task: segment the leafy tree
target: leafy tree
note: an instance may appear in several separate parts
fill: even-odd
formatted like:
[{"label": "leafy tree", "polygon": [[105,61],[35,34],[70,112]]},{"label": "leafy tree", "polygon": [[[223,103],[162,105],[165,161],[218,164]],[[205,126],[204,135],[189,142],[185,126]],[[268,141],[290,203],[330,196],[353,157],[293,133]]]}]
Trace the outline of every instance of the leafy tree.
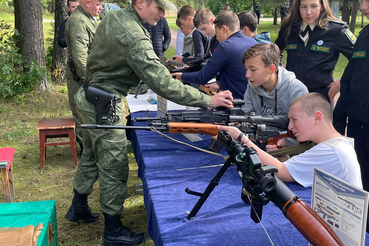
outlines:
[{"label": "leafy tree", "polygon": [[46,68],[38,66],[36,60],[27,61],[22,54],[19,53],[19,48],[15,45],[22,37],[16,29],[13,29],[2,20],[0,23],[0,69],[0,95],[3,97],[7,97],[26,93],[34,90],[37,83],[45,77]]}]

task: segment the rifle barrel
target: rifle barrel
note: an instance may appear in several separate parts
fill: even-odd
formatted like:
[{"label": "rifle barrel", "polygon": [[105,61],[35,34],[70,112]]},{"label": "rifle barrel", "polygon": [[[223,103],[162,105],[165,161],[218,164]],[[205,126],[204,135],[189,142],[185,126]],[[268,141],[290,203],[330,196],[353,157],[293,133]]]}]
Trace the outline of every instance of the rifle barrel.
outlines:
[{"label": "rifle barrel", "polygon": [[166,126],[130,126],[112,125],[106,125],[88,124],[82,124],[81,126],[82,128],[97,129],[123,129],[142,130],[151,130],[154,128],[157,130],[164,131],[168,130]]}]

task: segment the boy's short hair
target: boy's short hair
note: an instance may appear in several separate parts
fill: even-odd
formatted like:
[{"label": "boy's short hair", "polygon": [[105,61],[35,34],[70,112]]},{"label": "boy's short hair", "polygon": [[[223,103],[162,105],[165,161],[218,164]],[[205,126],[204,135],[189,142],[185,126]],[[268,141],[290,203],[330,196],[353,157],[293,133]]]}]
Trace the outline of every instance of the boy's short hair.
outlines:
[{"label": "boy's short hair", "polygon": [[309,93],[298,97],[294,99],[290,102],[290,107],[291,107],[300,101],[301,107],[299,108],[309,116],[313,115],[316,111],[320,111],[323,115],[326,122],[332,122],[332,112],[330,104],[324,96],[319,93],[313,92],[314,93]]},{"label": "boy's short hair", "polygon": [[176,24],[180,29],[182,25],[182,24],[178,18],[176,20]]},{"label": "boy's short hair", "polygon": [[253,12],[249,10],[245,10],[238,14],[238,16],[240,23],[240,29],[242,30],[245,26],[249,28],[251,32],[255,32],[257,30],[258,24],[258,20],[257,15]]},{"label": "boy's short hair", "polygon": [[239,25],[239,20],[236,14],[230,11],[221,11],[213,22],[216,28],[221,29],[223,25],[227,26],[231,31],[236,31],[240,30]]},{"label": "boy's short hair", "polygon": [[245,51],[245,52],[242,58],[242,63],[244,64],[246,60],[258,56],[260,56],[262,60],[264,63],[265,67],[272,65],[275,65],[276,69],[276,73],[278,71],[278,67],[280,59],[280,51],[277,45],[276,44],[262,43],[253,46]]},{"label": "boy's short hair", "polygon": [[205,8],[201,8],[201,9],[197,11],[194,17],[193,21],[196,28],[203,24],[209,24],[211,18],[215,19],[215,17],[211,10]]},{"label": "boy's short hair", "polygon": [[194,17],[196,12],[194,8],[188,5],[184,5],[178,10],[177,14],[177,18],[181,20],[185,20],[188,16]]}]

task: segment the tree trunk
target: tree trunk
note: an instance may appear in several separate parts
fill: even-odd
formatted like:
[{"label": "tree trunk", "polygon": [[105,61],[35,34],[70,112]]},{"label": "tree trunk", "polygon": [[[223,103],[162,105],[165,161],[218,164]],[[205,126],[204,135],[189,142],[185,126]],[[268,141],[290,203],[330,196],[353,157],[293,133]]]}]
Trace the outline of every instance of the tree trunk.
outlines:
[{"label": "tree trunk", "polygon": [[349,17],[348,14],[348,0],[343,0],[342,11],[342,21],[347,22],[348,22]]},{"label": "tree trunk", "polygon": [[361,21],[361,26],[359,27],[363,28],[364,26],[364,13],[362,10]]},{"label": "tree trunk", "polygon": [[350,28],[350,30],[353,34],[355,31],[356,21],[359,5],[359,4],[358,0],[353,0],[352,12],[351,19]]},{"label": "tree trunk", "polygon": [[[39,0],[14,0],[15,16],[15,26],[18,30],[23,36],[22,40],[18,42],[18,47],[20,47],[20,52],[26,59],[29,63],[33,60],[36,60],[39,66],[45,67],[45,55],[44,44],[43,25],[42,8],[41,4]],[[49,85],[46,74],[45,77],[37,86],[38,91],[46,91],[49,87]]]},{"label": "tree trunk", "polygon": [[278,23],[278,7],[274,7],[273,12],[273,25],[277,25]]},{"label": "tree trunk", "polygon": [[58,44],[57,40],[58,38],[58,34],[60,25],[64,19],[68,17],[66,5],[66,2],[63,0],[56,0],[55,5],[55,28],[53,45],[52,66],[52,78],[55,79],[59,77],[64,78],[64,74],[67,62],[67,48],[61,48]]}]

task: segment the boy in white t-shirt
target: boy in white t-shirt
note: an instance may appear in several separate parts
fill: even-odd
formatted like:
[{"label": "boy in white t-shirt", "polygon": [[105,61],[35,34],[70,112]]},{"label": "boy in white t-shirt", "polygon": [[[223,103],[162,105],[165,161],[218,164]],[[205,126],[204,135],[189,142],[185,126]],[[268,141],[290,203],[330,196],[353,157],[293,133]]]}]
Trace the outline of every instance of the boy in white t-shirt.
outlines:
[{"label": "boy in white t-shirt", "polygon": [[332,124],[332,115],[330,105],[323,95],[317,93],[309,93],[296,98],[291,101],[288,116],[290,120],[289,124],[289,128],[292,132],[299,142],[314,141],[317,145],[303,153],[295,156],[284,162],[281,162],[277,159],[263,151],[254,144],[235,127],[218,126],[218,130],[225,130],[235,139],[242,140],[247,146],[255,149],[263,165],[272,165],[278,167],[277,177],[286,182],[291,182],[295,181],[306,187],[311,186],[313,181],[313,168],[317,167],[362,189],[361,174],[353,144],[353,139],[345,137],[336,131]]}]

